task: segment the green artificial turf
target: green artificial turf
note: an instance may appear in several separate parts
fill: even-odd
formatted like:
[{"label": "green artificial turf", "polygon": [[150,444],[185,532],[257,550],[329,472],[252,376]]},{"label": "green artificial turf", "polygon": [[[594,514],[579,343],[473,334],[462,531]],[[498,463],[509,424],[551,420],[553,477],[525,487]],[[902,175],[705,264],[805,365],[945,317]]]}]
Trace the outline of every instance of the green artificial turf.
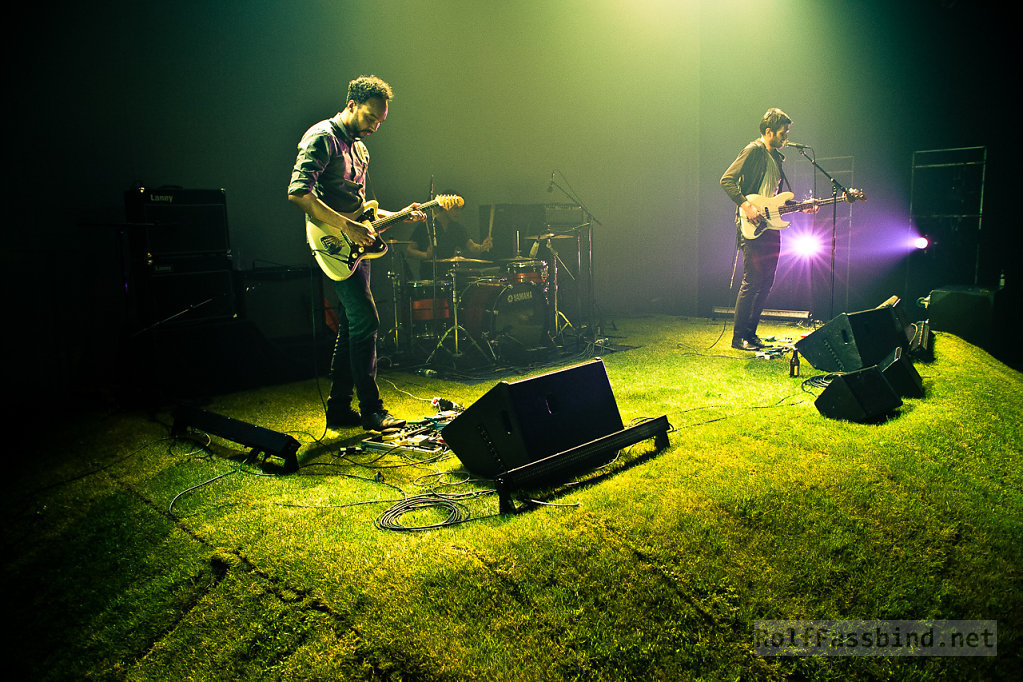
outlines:
[{"label": "green artificial turf", "polygon": [[[816,390],[789,376],[788,359],[765,360],[728,348],[729,333],[722,321],[655,316],[615,320],[613,339],[630,350],[602,355],[624,422],[665,415],[673,427],[666,450],[641,441],[582,484],[535,493],[548,504],[502,516],[490,481],[468,479],[457,458],[361,451],[362,431],[325,432],[317,382],[306,381],[216,397],[205,409],[295,436],[301,443],[298,472],[281,476],[275,467],[246,461],[247,450],[227,440],[170,440],[170,414],[96,410],[39,434],[4,486],[3,576],[13,633],[4,638],[17,679],[649,680],[654,679],[1009,679],[1021,667],[1023,486],[1021,479],[1023,375],[953,335],[938,334],[934,362],[918,365],[927,397],[908,400],[893,418],[873,426],[824,418],[813,406]],[[998,657],[760,657],[753,652],[753,622],[764,619],[997,620]],[[379,381],[389,410],[408,419],[432,416],[434,395],[469,406],[494,384],[436,379],[390,370]],[[450,508],[433,506],[399,516],[405,526],[439,526],[429,531],[380,530],[379,517],[403,499],[438,492],[465,522],[447,525]],[[762,324],[761,334],[791,340],[806,329]],[[804,377],[821,374],[803,362]]]}]

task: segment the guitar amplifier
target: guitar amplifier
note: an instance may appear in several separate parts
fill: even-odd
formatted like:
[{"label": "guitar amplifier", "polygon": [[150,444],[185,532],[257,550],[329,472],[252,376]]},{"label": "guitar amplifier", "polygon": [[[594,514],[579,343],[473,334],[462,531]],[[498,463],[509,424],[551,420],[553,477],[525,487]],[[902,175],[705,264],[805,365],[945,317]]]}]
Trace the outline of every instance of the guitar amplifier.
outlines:
[{"label": "guitar amplifier", "polygon": [[156,188],[138,187],[125,192],[126,221],[134,224],[130,235],[131,251],[137,254],[144,254],[153,258],[199,253],[226,253],[230,251],[225,193],[223,189],[211,190],[164,187]]},{"label": "guitar amplifier", "polygon": [[556,227],[574,227],[585,223],[585,217],[582,208],[576,204],[556,203],[549,203],[545,205],[545,218],[547,226]]}]

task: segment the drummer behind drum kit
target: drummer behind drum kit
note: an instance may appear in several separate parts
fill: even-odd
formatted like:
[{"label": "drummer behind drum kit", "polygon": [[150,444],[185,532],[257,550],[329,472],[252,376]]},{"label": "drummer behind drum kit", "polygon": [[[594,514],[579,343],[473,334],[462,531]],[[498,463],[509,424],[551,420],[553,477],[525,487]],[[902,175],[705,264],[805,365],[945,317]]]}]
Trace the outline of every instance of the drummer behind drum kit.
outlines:
[{"label": "drummer behind drum kit", "polygon": [[[493,260],[467,258],[460,255],[435,261],[448,269],[447,274],[434,280],[409,281],[402,285],[400,275],[393,266],[389,273],[394,301],[393,331],[387,337],[396,349],[426,356],[423,362],[429,366],[441,352],[457,366],[461,364],[525,363],[542,358],[554,346],[570,323],[557,306],[557,284],[558,266],[555,253],[555,257],[547,261],[527,256]],[[550,240],[559,235],[547,234],[528,238],[538,243]],[[408,322],[409,334],[398,332]],[[408,339],[409,348],[402,348],[402,338]],[[391,245],[411,243],[391,241]]]}]

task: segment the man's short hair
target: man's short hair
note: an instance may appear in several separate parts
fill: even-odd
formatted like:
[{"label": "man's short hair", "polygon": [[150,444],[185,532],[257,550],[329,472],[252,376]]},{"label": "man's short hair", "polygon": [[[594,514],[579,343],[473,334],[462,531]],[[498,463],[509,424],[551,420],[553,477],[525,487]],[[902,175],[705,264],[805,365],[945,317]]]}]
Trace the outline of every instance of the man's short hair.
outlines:
[{"label": "man's short hair", "polygon": [[761,135],[765,134],[768,129],[776,131],[787,125],[792,123],[792,119],[779,108],[770,108],[764,115],[761,120],[759,128]]},{"label": "man's short hair", "polygon": [[393,91],[390,85],[381,79],[372,75],[367,76],[361,76],[351,81],[348,86],[347,95],[347,101],[353,101],[357,104],[363,104],[368,100],[375,97],[387,101],[393,98]]}]

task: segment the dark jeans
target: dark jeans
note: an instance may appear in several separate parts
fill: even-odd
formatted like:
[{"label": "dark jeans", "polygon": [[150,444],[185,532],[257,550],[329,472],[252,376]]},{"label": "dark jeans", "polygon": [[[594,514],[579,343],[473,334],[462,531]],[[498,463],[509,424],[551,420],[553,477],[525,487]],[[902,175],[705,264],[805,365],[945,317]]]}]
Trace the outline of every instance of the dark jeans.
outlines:
[{"label": "dark jeans", "polygon": [[755,239],[749,240],[740,237],[740,246],[743,256],[743,280],[736,300],[733,333],[733,340],[748,339],[755,337],[761,314],[774,282],[780,251],[780,232],[776,230],[768,230]]},{"label": "dark jeans", "polygon": [[379,325],[379,317],[370,288],[370,260],[363,260],[348,279],[333,283],[340,305],[338,313],[339,329],[331,364],[332,385],[327,402],[327,411],[344,410],[351,404],[353,396],[358,396],[359,410],[364,416],[381,410],[382,404],[376,379],[377,369],[376,347]]}]

